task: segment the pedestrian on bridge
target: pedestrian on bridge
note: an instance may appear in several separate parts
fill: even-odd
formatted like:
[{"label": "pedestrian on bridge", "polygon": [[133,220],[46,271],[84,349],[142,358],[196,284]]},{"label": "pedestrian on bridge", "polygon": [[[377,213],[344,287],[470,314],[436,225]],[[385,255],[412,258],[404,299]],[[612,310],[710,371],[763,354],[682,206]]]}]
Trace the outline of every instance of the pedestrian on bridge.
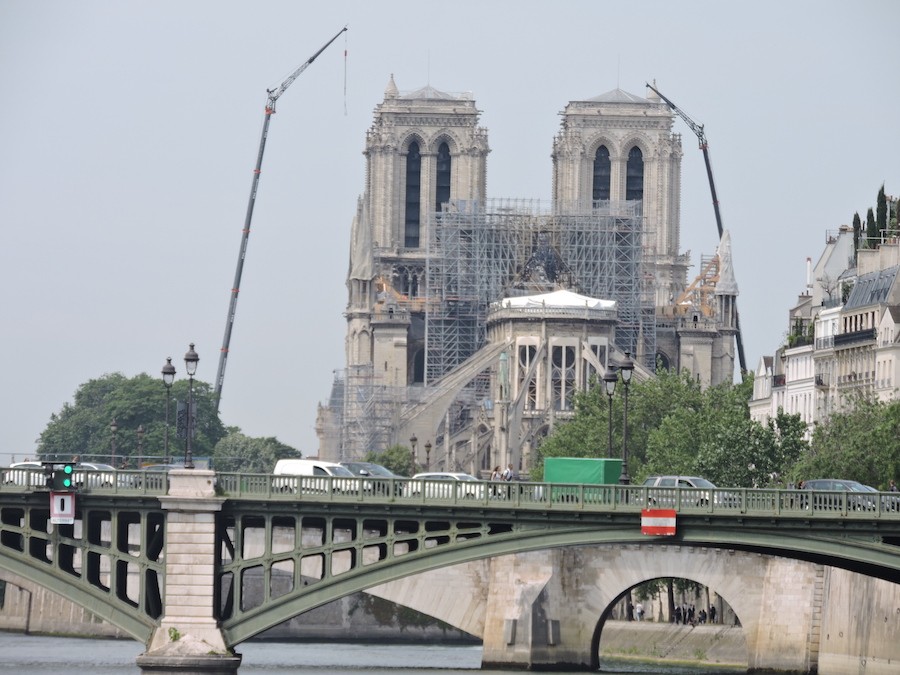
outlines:
[{"label": "pedestrian on bridge", "polygon": [[[490,479],[491,482],[497,482],[502,480],[501,467],[500,465],[496,465],[493,470]],[[495,497],[498,496],[498,486],[491,486],[491,495]]]},{"label": "pedestrian on bridge", "polygon": [[898,488],[894,479],[889,480],[889,486],[888,491],[892,492],[896,492],[900,491]]}]

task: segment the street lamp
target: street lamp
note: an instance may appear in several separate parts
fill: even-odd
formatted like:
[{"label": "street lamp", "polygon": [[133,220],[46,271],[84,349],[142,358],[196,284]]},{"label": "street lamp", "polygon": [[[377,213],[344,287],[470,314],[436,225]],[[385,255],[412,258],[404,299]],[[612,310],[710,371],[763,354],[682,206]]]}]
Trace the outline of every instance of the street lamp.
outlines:
[{"label": "street lamp", "polygon": [[111,459],[110,463],[114,468],[116,464],[115,460],[116,456],[116,433],[118,429],[118,426],[115,418],[113,418],[109,426],[111,433]]},{"label": "street lamp", "polygon": [[136,431],[137,437],[137,447],[138,453],[137,466],[136,468],[140,469],[142,465],[143,457],[143,439],[145,431],[142,425],[140,425]]},{"label": "street lamp", "polygon": [[193,462],[192,451],[192,439],[194,422],[193,383],[193,378],[196,372],[199,360],[199,356],[194,349],[194,343],[190,343],[189,350],[184,357],[186,372],[189,377],[189,394],[187,410],[187,422],[186,429],[187,433],[186,444],[186,450],[184,462],[184,469],[195,469]]},{"label": "street lamp", "polygon": [[416,472],[417,446],[417,438],[414,433],[409,439],[411,446],[411,459],[412,461],[411,468],[412,474]]},{"label": "street lamp", "polygon": [[430,440],[425,443],[426,460],[425,467],[426,471],[430,471],[430,454],[432,446]]},{"label": "street lamp", "polygon": [[608,450],[607,457],[612,458],[612,440],[613,436],[612,429],[612,421],[613,399],[618,377],[615,371],[611,368],[608,368],[603,377],[604,389],[608,397]]},{"label": "street lamp", "polygon": [[634,366],[634,362],[630,357],[630,353],[626,352],[624,361],[620,364],[619,369],[621,373],[624,389],[623,437],[623,450],[622,454],[623,464],[619,482],[625,486],[630,483],[630,479],[627,466],[628,456],[628,428],[627,424],[628,396],[630,382],[633,374]]},{"label": "street lamp", "polygon": [[166,407],[164,451],[166,464],[170,463],[169,450],[170,398],[171,390],[174,380],[176,372],[175,367],[171,364],[172,358],[167,356],[167,360],[162,369],[162,377],[164,385],[166,389]]}]

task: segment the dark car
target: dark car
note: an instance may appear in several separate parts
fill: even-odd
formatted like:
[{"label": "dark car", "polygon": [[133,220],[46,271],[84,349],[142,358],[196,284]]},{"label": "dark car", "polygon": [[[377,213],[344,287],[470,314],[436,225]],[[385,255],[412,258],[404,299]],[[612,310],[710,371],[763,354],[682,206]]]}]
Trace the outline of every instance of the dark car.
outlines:
[{"label": "dark car", "polygon": [[387,495],[391,492],[390,488],[393,484],[393,494],[399,496],[403,491],[405,481],[401,482],[396,480],[392,481],[387,479],[402,479],[407,477],[396,474],[386,467],[375,463],[360,461],[344,461],[339,463],[355,475],[374,480],[363,480],[363,489],[364,493]]},{"label": "dark car", "polygon": [[[813,507],[820,510],[842,510],[845,498],[849,510],[875,510],[877,506],[877,489],[854,480],[842,479],[812,479],[803,482],[802,489],[825,493],[815,495],[812,501]],[[839,493],[851,493],[846,495]]]}]

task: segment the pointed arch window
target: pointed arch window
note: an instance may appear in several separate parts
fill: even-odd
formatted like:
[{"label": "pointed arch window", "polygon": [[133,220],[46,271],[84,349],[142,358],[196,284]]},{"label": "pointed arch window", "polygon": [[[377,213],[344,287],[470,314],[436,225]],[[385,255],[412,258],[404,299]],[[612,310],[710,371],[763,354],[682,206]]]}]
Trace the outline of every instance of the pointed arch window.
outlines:
[{"label": "pointed arch window", "polygon": [[644,163],[641,150],[637,146],[633,146],[629,153],[626,171],[626,200],[642,200],[643,196],[644,178]]},{"label": "pointed arch window", "polygon": [[450,198],[451,180],[451,157],[448,143],[442,142],[439,147],[437,156],[436,173],[436,195],[435,212],[441,212],[442,208],[442,204],[449,202]]},{"label": "pointed arch window", "polygon": [[596,151],[593,168],[593,201],[602,201],[610,199],[611,167],[609,149],[605,146],[601,145]]},{"label": "pointed arch window", "polygon": [[404,247],[409,248],[418,248],[420,244],[420,198],[421,176],[421,158],[419,144],[413,141],[409,147],[406,165],[406,193],[405,214]]}]

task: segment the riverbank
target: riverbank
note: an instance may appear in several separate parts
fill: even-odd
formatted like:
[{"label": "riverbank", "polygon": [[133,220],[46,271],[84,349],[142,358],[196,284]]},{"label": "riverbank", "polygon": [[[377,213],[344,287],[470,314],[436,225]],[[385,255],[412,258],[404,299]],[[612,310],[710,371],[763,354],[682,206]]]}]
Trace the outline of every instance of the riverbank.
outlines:
[{"label": "riverbank", "polygon": [[607,621],[603,628],[600,644],[601,657],[630,658],[642,660],[692,663],[716,666],[732,666],[738,669],[748,667],[748,653],[742,627],[704,624],[696,626],[649,622]]}]

